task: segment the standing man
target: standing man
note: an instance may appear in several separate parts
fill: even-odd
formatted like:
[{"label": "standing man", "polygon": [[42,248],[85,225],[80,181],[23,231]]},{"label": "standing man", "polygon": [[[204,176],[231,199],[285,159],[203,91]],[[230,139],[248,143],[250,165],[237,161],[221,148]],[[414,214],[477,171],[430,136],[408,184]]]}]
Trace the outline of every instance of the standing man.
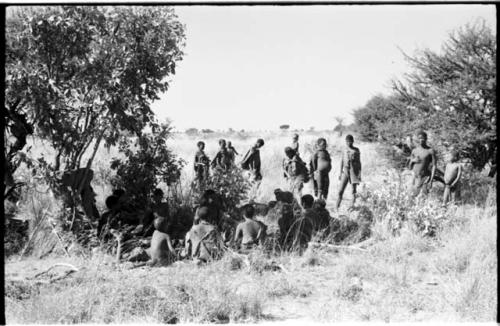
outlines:
[{"label": "standing man", "polygon": [[241,164],[242,169],[247,170],[252,172],[255,181],[259,181],[262,180],[261,170],[260,149],[264,144],[264,140],[259,138],[254,146],[247,152],[242,161]]},{"label": "standing man", "polygon": [[337,201],[336,206],[337,212],[340,206],[345,188],[346,188],[348,183],[351,183],[352,189],[352,203],[351,208],[354,207],[356,196],[356,190],[357,186],[361,181],[361,171],[360,152],[358,148],[353,146],[354,140],[353,136],[349,134],[345,138],[347,147],[343,152],[341,161],[339,178],[340,182]]},{"label": "standing man", "polygon": [[427,145],[427,134],[423,131],[419,131],[417,134],[417,146],[412,151],[410,159],[410,168],[413,172],[412,185],[412,197],[415,198],[421,191],[426,195],[432,186],[432,182],[436,171],[436,166],[437,162],[434,150]]},{"label": "standing man", "polygon": [[291,148],[295,151],[296,155],[300,156],[299,155],[299,145],[298,141],[299,139],[299,135],[296,133],[293,135]]}]

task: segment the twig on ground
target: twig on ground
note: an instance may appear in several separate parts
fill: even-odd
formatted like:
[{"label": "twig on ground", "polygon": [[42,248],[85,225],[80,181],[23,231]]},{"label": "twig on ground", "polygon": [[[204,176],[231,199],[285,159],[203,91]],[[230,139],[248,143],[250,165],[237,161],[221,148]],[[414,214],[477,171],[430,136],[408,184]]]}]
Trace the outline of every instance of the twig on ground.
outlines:
[{"label": "twig on ground", "polygon": [[309,242],[308,244],[309,246],[318,247],[325,247],[333,249],[342,249],[355,250],[364,252],[368,252],[368,250],[366,249],[361,248],[353,246],[341,245],[336,245],[324,243],[316,242]]},{"label": "twig on ground", "polygon": [[79,269],[72,265],[67,263],[57,263],[50,267],[46,270],[37,274],[32,277],[28,278],[30,279],[34,279],[42,275],[47,273],[51,270],[56,267],[61,266],[69,267],[70,269],[70,273],[79,271]]}]

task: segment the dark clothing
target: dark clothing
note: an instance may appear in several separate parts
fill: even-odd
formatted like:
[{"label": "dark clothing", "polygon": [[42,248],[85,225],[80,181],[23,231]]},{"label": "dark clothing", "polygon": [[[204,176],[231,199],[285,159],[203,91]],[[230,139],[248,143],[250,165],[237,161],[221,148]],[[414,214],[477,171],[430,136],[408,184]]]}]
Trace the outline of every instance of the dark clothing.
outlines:
[{"label": "dark clothing", "polygon": [[357,184],[361,182],[361,171],[360,152],[358,148],[356,147],[349,148],[348,146],[344,151],[342,155],[341,167],[341,171],[342,177],[346,176],[349,182],[353,184]]},{"label": "dark clothing", "polygon": [[231,155],[227,149],[228,148],[223,148],[219,150],[212,162],[212,168],[220,169],[221,170],[225,170],[223,171],[230,169],[232,165]]},{"label": "dark clothing", "polygon": [[194,169],[197,181],[198,180],[202,180],[209,176],[209,165],[210,161],[209,159],[203,151],[200,150],[196,152],[194,162]]},{"label": "dark clothing", "polygon": [[253,172],[255,180],[261,180],[262,178],[261,171],[261,165],[260,152],[258,148],[254,146],[248,151],[242,161],[241,165],[243,170],[249,170]]},{"label": "dark clothing", "polygon": [[298,141],[294,141],[290,147],[295,151],[296,155],[299,155],[299,145]]},{"label": "dark clothing", "polygon": [[293,193],[289,191],[284,191],[279,190],[275,191],[275,197],[277,202],[281,202],[289,204],[293,204],[294,200],[294,198]]},{"label": "dark clothing", "polygon": [[290,179],[294,179],[301,178],[303,182],[307,182],[308,174],[308,170],[305,163],[298,155],[294,155],[291,159],[285,158],[283,162],[283,167],[285,174],[285,178]]}]

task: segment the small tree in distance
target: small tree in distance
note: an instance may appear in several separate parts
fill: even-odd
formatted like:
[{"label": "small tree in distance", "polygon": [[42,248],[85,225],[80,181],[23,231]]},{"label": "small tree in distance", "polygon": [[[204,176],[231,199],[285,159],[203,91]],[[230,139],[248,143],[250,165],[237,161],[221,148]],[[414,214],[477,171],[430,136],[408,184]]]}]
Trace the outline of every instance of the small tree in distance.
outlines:
[{"label": "small tree in distance", "polygon": [[343,124],[344,118],[339,116],[334,117],[334,118],[337,124],[336,125],[334,129],[334,131],[338,133],[340,138],[341,136],[342,138],[342,134],[344,130],[344,126]]},{"label": "small tree in distance", "polygon": [[280,125],[279,128],[283,131],[287,131],[290,127],[290,125],[286,124],[282,124],[284,125]]}]

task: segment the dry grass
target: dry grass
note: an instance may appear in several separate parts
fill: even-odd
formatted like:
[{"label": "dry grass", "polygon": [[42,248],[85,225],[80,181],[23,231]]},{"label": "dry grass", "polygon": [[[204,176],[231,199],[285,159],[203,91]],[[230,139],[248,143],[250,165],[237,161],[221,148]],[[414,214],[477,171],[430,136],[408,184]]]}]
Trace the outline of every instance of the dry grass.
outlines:
[{"label": "dry grass", "polygon": [[[267,320],[305,319],[319,321],[494,321],[497,313],[496,206],[496,186],[494,182],[476,177],[465,186],[464,193],[470,195],[465,204],[441,208],[439,204],[440,189],[434,190],[429,199],[412,208],[406,198],[408,175],[389,168],[388,162],[379,155],[378,145],[360,143],[359,147],[363,164],[363,182],[360,203],[369,207],[375,216],[372,229],[375,242],[364,251],[309,249],[302,255],[295,253],[268,253],[258,250],[245,257],[229,251],[220,261],[201,267],[181,262],[168,267],[131,269],[129,264],[115,265],[111,256],[97,255],[86,259],[77,257],[57,259],[75,264],[81,271],[51,285],[37,285],[32,281],[19,281],[55,263],[53,259],[38,260],[31,258],[21,261],[9,260],[6,266],[6,315],[8,323],[85,323],[252,322]],[[273,199],[273,189],[284,186],[280,169],[283,149],[290,141],[290,137],[265,134],[266,144],[262,150],[264,180],[254,194],[256,202],[266,202]],[[106,181],[110,177],[109,158],[118,153],[101,149],[95,163],[96,178],[93,182],[100,208],[110,190]],[[178,135],[170,141],[174,151],[188,162],[182,182],[186,186],[192,178],[191,164],[197,138]],[[343,144],[341,139],[331,136],[328,143],[334,164],[327,208],[331,209],[336,193],[340,150]],[[21,212],[27,216],[58,209],[47,195],[35,195],[33,204],[23,200]],[[418,219],[437,221],[436,236],[423,236],[413,222]],[[227,136],[242,156],[258,137],[245,138]],[[411,223],[404,223],[396,234],[391,231],[388,221],[402,212]],[[317,136],[307,134],[301,138],[301,154],[307,162],[311,153],[306,150]],[[206,139],[208,156],[213,157],[217,149],[217,138]],[[345,211],[350,194],[347,190],[341,210]],[[306,185],[303,193],[312,193],[311,185]]]}]

